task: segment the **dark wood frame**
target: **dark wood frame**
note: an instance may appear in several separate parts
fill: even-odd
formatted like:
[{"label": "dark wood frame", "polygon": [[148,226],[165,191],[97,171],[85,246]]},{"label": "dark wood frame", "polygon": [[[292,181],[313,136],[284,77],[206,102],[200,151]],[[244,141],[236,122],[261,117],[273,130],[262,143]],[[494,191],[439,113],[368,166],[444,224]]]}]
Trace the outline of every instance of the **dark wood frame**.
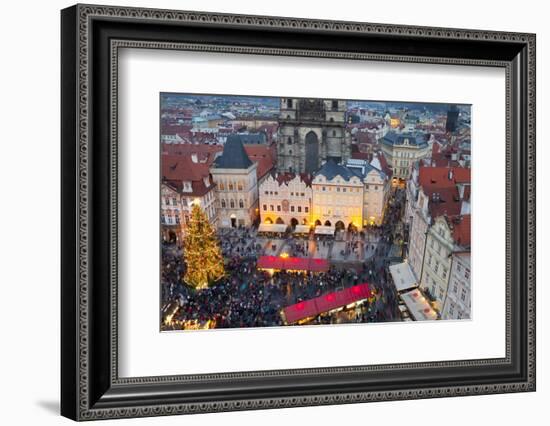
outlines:
[{"label": "dark wood frame", "polygon": [[[345,22],[81,5],[77,5],[61,11],[62,121],[62,191],[61,380],[61,414],[75,420],[144,416],[374,401],[526,391],[535,391],[535,35],[527,34]],[[274,55],[292,55],[349,59],[493,66],[506,68],[507,138],[506,196],[507,200],[506,297],[507,337],[505,358],[461,361],[218,374],[190,376],[119,378],[117,372],[117,177],[116,128],[117,50],[121,47],[207,50]]]}]

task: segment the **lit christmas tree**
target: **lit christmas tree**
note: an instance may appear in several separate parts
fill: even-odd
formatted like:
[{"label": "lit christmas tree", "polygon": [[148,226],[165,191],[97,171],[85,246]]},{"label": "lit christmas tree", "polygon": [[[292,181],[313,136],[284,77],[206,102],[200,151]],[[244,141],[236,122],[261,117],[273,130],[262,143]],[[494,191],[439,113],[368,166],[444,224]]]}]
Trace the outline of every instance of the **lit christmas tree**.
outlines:
[{"label": "lit christmas tree", "polygon": [[214,230],[198,203],[194,203],[192,207],[190,218],[186,227],[186,231],[184,241],[184,260],[186,264],[186,272],[183,280],[188,284],[198,289],[207,287],[209,283],[217,280],[223,276],[224,272],[224,264],[219,243]]}]

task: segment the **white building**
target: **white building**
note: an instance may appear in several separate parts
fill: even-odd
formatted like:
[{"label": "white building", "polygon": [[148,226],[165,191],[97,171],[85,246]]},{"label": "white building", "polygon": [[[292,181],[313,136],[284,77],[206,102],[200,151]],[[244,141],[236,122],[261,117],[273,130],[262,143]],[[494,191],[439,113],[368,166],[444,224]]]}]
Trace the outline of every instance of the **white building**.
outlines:
[{"label": "white building", "polygon": [[252,162],[248,156],[240,139],[231,134],[227,139],[221,156],[217,157],[210,171],[217,188],[218,200],[218,226],[223,228],[232,227],[251,226],[258,216],[258,195],[257,172],[258,163]]},{"label": "white building", "polygon": [[280,173],[271,173],[260,183],[259,190],[259,205],[261,222],[268,224],[282,224],[294,226],[299,225],[309,225],[311,216],[312,195],[311,176],[304,174]]},{"label": "white building", "polygon": [[384,137],[380,139],[381,148],[389,165],[393,172],[393,177],[397,179],[408,179],[410,175],[411,167],[415,162],[431,155],[431,145],[424,134],[401,133],[393,131],[389,131]]},{"label": "white building", "polygon": [[337,164],[331,160],[326,162],[316,174],[312,182],[312,205],[313,213],[311,219],[315,225],[332,226],[338,229],[360,228],[363,223],[363,177],[358,173],[347,167]]},{"label": "white building", "polygon": [[451,271],[447,295],[442,312],[442,319],[471,319],[471,290],[470,277],[471,273],[470,256],[470,252],[458,252],[453,254]]},{"label": "white building", "polygon": [[161,223],[163,238],[168,241],[181,241],[184,230],[184,226],[188,220],[192,204],[198,203],[211,223],[216,226],[217,218],[215,186],[210,176],[207,164],[198,162],[196,156],[166,155],[162,156],[161,213]]},{"label": "white building", "polygon": [[364,185],[363,196],[363,226],[372,225],[382,225],[384,214],[391,187],[390,179],[378,168],[364,160],[351,159],[347,162],[346,166],[357,172],[361,176]]},{"label": "white building", "polygon": [[433,226],[429,228],[426,240],[426,244],[423,268],[422,272],[421,285],[423,289],[428,290],[435,300],[435,306],[438,311],[442,312],[448,294],[451,268],[454,253],[469,251],[470,247],[470,215],[460,216],[446,216],[443,215],[435,217]]}]

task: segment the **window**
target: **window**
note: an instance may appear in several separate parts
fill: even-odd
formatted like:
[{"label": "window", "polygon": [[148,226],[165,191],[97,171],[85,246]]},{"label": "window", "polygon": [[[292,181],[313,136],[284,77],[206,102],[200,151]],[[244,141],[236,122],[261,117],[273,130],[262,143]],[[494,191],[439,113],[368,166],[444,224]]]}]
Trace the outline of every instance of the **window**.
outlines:
[{"label": "window", "polygon": [[164,200],[165,205],[170,205],[170,201],[168,197],[167,196]]},{"label": "window", "polygon": [[290,137],[289,136],[287,142],[289,145],[292,144],[292,138]]},{"label": "window", "polygon": [[176,224],[179,224],[180,223],[180,219],[179,215],[176,215],[175,218]]},{"label": "window", "polygon": [[289,150],[288,153],[290,155],[292,155],[292,150]]},{"label": "window", "polygon": [[267,191],[265,191],[264,194],[267,195],[270,193]]},{"label": "window", "polygon": [[243,190],[243,186],[241,182],[240,181],[237,185],[237,187],[238,191],[242,191]]},{"label": "window", "polygon": [[265,203],[263,206],[263,211],[267,211],[267,206]]},{"label": "window", "polygon": [[465,270],[464,275],[466,279],[469,279],[470,272],[469,270]]},{"label": "window", "polygon": [[455,283],[453,287],[453,293],[456,293],[454,294],[458,293],[458,283]]},{"label": "window", "polygon": [[299,207],[298,205],[297,210],[300,214],[302,211],[302,207],[300,206]]},{"label": "window", "polygon": [[274,211],[274,206],[272,205],[270,205],[270,211]]},{"label": "window", "polygon": [[228,188],[231,192],[234,188],[233,184],[231,181],[228,185]]},{"label": "window", "polygon": [[304,209],[305,213],[308,213],[309,212],[309,208],[306,206]]},{"label": "window", "polygon": [[340,192],[340,187],[338,187],[336,188],[337,192]]},{"label": "window", "polygon": [[226,201],[222,199],[221,202],[221,206],[222,208],[226,208]]},{"label": "window", "polygon": [[166,217],[163,213],[161,216],[161,219],[162,223],[166,223]]},{"label": "window", "polygon": [[366,185],[365,188],[366,191],[370,190],[369,189],[369,185]]},{"label": "window", "polygon": [[446,279],[447,275],[447,268],[444,267],[442,273],[443,278]]},{"label": "window", "polygon": [[224,191],[225,190],[225,186],[223,182],[219,182],[218,186],[220,191]]},{"label": "window", "polygon": [[303,198],[305,194],[302,192],[301,195]]},{"label": "window", "polygon": [[464,289],[462,289],[461,296],[461,300],[464,301],[466,300],[466,290]]},{"label": "window", "polygon": [[177,201],[175,197],[173,197],[172,199],[172,203],[175,207],[177,205]]},{"label": "window", "polygon": [[277,205],[277,211],[280,212],[281,210],[281,206],[279,205]]},{"label": "window", "polygon": [[322,191],[326,191],[326,187],[323,186],[322,189]]},{"label": "window", "polygon": [[332,109],[333,111],[337,111],[338,109],[338,101],[336,100],[332,100]]},{"label": "window", "polygon": [[294,212],[295,211],[295,207],[293,206],[291,206],[291,212]]},{"label": "window", "polygon": [[235,205],[234,200],[230,200],[230,208],[233,208],[231,209],[235,208]]},{"label": "window", "polygon": [[292,99],[287,99],[287,108],[292,108],[293,106],[293,104]]},{"label": "window", "polygon": [[343,192],[347,192],[347,188],[343,188],[342,191]]},{"label": "window", "polygon": [[335,137],[336,135],[336,130],[333,130],[332,132],[332,136]]},{"label": "window", "polygon": [[454,304],[451,304],[449,311],[449,313],[451,316],[454,315]]},{"label": "window", "polygon": [[244,203],[242,199],[240,200],[239,201],[239,208],[242,208],[240,209],[244,208]]}]

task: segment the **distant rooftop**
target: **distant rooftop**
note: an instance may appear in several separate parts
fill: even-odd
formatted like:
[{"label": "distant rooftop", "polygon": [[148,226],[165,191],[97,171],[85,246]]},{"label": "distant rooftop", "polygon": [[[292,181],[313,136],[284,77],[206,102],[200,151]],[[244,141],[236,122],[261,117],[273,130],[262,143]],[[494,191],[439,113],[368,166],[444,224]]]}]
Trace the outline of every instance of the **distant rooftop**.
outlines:
[{"label": "distant rooftop", "polygon": [[383,144],[390,145],[403,145],[408,139],[408,144],[419,147],[426,147],[427,143],[426,134],[401,133],[393,132],[389,132],[379,141]]}]

